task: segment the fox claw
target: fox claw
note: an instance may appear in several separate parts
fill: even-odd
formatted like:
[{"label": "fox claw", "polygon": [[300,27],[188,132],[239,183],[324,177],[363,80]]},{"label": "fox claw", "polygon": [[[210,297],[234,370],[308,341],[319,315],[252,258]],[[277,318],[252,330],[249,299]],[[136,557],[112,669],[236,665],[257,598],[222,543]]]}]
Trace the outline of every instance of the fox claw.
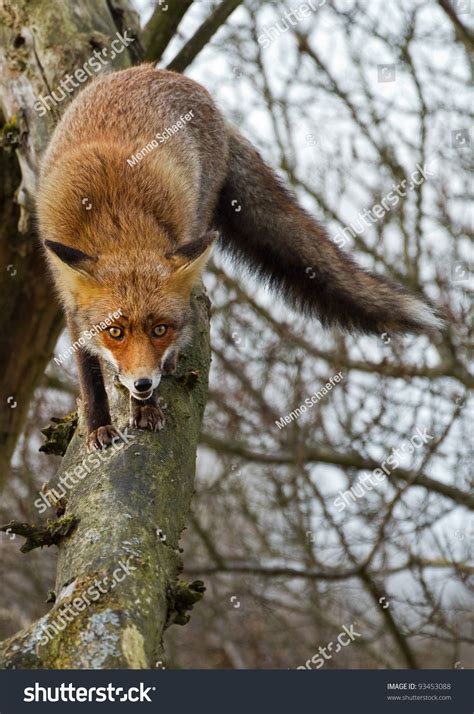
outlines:
[{"label": "fox claw", "polygon": [[163,428],[165,421],[165,416],[161,408],[157,405],[133,405],[132,408],[129,424],[131,428],[136,428],[153,431],[158,431]]},{"label": "fox claw", "polygon": [[86,441],[87,447],[89,451],[95,450],[99,450],[106,448],[112,444],[114,439],[120,436],[119,435],[115,428],[109,424],[98,428],[89,434]]}]

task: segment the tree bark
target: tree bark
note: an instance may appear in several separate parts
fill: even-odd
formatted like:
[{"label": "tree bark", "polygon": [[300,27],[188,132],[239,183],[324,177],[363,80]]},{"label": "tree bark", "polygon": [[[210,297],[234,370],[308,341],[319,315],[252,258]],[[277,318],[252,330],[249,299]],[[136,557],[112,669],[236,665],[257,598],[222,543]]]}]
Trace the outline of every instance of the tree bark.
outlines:
[{"label": "tree bark", "polygon": [[[120,391],[112,411],[113,421],[131,441],[126,445],[103,452],[102,459],[85,451],[82,421],[66,452],[57,475],[47,490],[55,488],[57,497],[66,492],[59,502],[59,520],[49,524],[50,532],[67,534],[57,537],[59,552],[54,606],[47,615],[0,645],[0,668],[88,669],[152,668],[164,659],[162,640],[164,629],[172,623],[185,624],[189,618],[187,612],[202,595],[204,589],[200,580],[190,585],[178,580],[182,565],[178,543],[188,517],[194,488],[195,459],[202,417],[206,401],[210,355],[208,299],[200,292],[193,297],[195,333],[192,346],[180,359],[178,376],[163,379],[159,389],[166,406],[166,425],[159,434],[128,429],[128,397]],[[101,596],[93,600],[91,588]],[[100,462],[92,466],[92,458]]]},{"label": "tree bark", "polygon": [[161,58],[168,45],[174,36],[183,17],[193,2],[193,0],[181,0],[178,2],[172,2],[172,0],[168,0],[164,3],[157,3],[154,13],[146,25],[143,31],[143,41],[145,48],[145,60],[157,63]]}]

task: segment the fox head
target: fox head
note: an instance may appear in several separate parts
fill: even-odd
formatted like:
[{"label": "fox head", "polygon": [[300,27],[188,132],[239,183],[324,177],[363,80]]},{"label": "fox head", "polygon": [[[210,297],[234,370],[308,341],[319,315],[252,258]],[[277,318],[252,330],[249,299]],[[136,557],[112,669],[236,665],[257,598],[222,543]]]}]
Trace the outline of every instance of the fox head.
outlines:
[{"label": "fox head", "polygon": [[162,375],[173,372],[180,349],[190,341],[192,334],[192,312],[190,303],[191,291],[201,278],[204,267],[218,233],[209,232],[167,254],[137,249],[132,252],[118,251],[114,254],[90,255],[67,245],[48,240],[44,241],[61,295],[76,327],[85,340],[83,347],[112,365],[119,380],[135,399],[146,400],[158,386]]}]

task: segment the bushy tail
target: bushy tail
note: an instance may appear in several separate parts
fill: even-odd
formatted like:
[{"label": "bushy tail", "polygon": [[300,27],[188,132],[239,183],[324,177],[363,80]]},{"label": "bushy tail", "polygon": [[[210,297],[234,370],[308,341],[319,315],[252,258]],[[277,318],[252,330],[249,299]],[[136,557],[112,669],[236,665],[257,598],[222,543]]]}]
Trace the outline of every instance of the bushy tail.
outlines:
[{"label": "bushy tail", "polygon": [[364,270],[346,253],[338,248],[328,237],[324,230],[298,203],[273,172],[263,161],[253,146],[230,126],[230,153],[228,175],[220,197],[217,213],[218,226],[222,234],[220,246],[247,265],[263,281],[282,295],[290,304],[307,314],[317,316],[324,325],[338,325],[346,330],[374,333],[434,332],[443,324],[424,301],[389,279]]}]

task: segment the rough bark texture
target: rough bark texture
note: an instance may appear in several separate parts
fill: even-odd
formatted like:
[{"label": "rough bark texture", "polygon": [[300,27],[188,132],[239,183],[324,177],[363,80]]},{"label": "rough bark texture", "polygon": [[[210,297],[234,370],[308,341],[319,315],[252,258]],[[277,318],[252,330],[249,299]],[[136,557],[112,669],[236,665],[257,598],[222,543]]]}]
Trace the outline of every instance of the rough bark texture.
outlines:
[{"label": "rough bark texture", "polygon": [[[136,430],[127,430],[131,443],[117,451],[104,452],[108,459],[94,468],[87,460],[91,473],[75,470],[87,461],[81,420],[50,489],[68,472],[76,481],[61,500],[59,520],[50,525],[58,532],[58,527],[68,534],[59,541],[55,605],[47,615],[0,645],[0,668],[98,668],[152,668],[163,659],[162,636],[166,626],[173,623],[186,624],[187,612],[202,595],[203,588],[200,582],[189,585],[177,580],[182,567],[178,542],[188,516],[194,487],[196,449],[206,398],[210,356],[208,300],[201,292],[192,298],[196,319],[193,345],[180,360],[178,376],[165,378],[158,389],[166,407],[166,425],[159,434]],[[114,423],[124,430],[128,422],[128,398],[119,391],[112,412]],[[92,602],[87,592],[98,581],[100,597]],[[123,580],[112,587],[117,567]],[[87,605],[80,612],[81,598]],[[43,642],[49,631],[51,640]]]},{"label": "rough bark texture", "polygon": [[[93,50],[108,46],[117,31],[129,27],[133,36],[139,32],[138,17],[127,0],[83,0],[80,4],[70,0],[62,2],[15,0],[0,0],[0,198],[1,204],[0,245],[0,332],[3,336],[0,354],[0,392],[8,401],[0,411],[0,488],[8,473],[8,468],[15,443],[23,425],[34,389],[51,356],[63,323],[59,306],[55,298],[36,239],[34,224],[34,198],[39,159],[55,123],[69,101],[69,97],[42,117],[33,107],[39,96],[49,95],[68,74],[81,67],[92,55]],[[131,50],[117,55],[104,69],[127,67],[141,53],[138,39],[130,45]]]}]

